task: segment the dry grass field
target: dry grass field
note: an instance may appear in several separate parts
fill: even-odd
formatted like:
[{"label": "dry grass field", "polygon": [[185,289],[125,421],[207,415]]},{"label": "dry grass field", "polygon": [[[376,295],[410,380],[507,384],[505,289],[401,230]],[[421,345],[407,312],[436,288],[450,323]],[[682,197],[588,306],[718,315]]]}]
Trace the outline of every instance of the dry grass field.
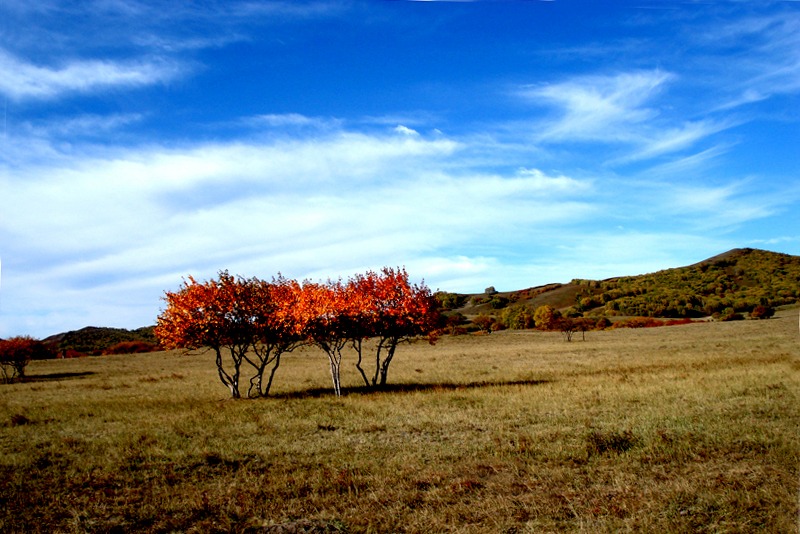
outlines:
[{"label": "dry grass field", "polygon": [[232,401],[217,379],[212,356],[164,353],[34,362],[29,367],[30,382],[0,386],[0,531],[5,532],[618,532],[797,532],[800,489],[800,338],[796,308],[768,320],[593,332],[566,344],[559,333],[505,331],[491,335],[442,338],[435,347],[422,343],[400,347],[389,376],[392,388],[377,394],[362,390],[352,361],[343,363],[344,397],[333,397],[325,355],[311,348],[288,356],[278,372],[271,399]]}]

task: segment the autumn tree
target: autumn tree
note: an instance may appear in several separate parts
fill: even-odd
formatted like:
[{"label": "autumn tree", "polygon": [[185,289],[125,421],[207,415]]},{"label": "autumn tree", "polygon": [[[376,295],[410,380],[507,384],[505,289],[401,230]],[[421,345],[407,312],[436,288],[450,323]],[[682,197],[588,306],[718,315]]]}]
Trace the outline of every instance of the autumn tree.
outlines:
[{"label": "autumn tree", "polygon": [[44,343],[29,336],[17,336],[4,340],[0,340],[0,368],[2,372],[4,382],[9,383],[14,381],[23,379],[25,375],[25,369],[31,360],[40,359],[46,359],[52,357],[51,353]]},{"label": "autumn tree", "polygon": [[561,331],[561,332],[564,337],[565,341],[571,342],[573,334],[574,334],[577,328],[576,322],[573,318],[569,317],[560,317],[555,319],[553,323],[553,329],[557,329]]},{"label": "autumn tree", "polygon": [[560,313],[551,306],[546,304],[536,308],[534,312],[534,317],[535,327],[542,330],[552,330],[556,328],[556,320],[560,317]]},{"label": "autumn tree", "polygon": [[[294,280],[290,280],[279,275],[270,282],[254,279],[243,282],[252,286],[249,296],[252,300],[252,350],[244,355],[245,360],[254,367],[255,373],[250,380],[249,397],[268,396],[276,372],[281,362],[281,356],[304,344],[306,339],[304,325],[298,313],[302,295],[302,287]],[[269,376],[265,383],[264,374],[269,366]]]},{"label": "autumn tree", "polygon": [[[219,378],[235,398],[240,397],[240,379],[243,363],[254,368],[247,395],[252,397],[268,395],[282,355],[305,343],[314,343],[328,355],[335,394],[341,395],[340,369],[344,350],[349,343],[358,355],[357,367],[367,386],[375,387],[386,383],[389,367],[399,343],[421,335],[432,335],[438,324],[439,304],[425,285],[410,285],[406,271],[386,268],[379,273],[370,272],[353,277],[345,285],[341,280],[322,284],[307,282],[302,284],[279,276],[270,282],[233,277],[225,271],[219,273],[219,279],[201,283],[190,277],[177,292],[167,292],[164,299],[168,304],[158,319],[156,334],[166,348],[211,348],[215,352]],[[362,366],[363,340],[376,338],[375,366],[370,378]]]},{"label": "autumn tree", "polygon": [[[349,345],[357,355],[356,367],[367,387],[379,387],[386,384],[390,365],[395,355],[398,344],[426,334],[433,341],[433,332],[437,328],[439,303],[424,284],[418,285],[410,284],[407,271],[400,269],[383,268],[380,273],[370,272],[352,277],[345,283],[339,281],[322,284],[305,283],[303,287],[302,302],[300,306],[304,329],[310,340],[324,351],[328,357],[336,396],[341,395],[340,374],[343,350]],[[374,367],[370,370],[365,369],[364,341],[370,338],[375,339]]]},{"label": "autumn tree", "polygon": [[233,398],[240,398],[240,381],[241,367],[247,353],[254,341],[254,320],[257,315],[254,294],[254,284],[236,278],[225,271],[221,271],[218,279],[201,283],[190,277],[177,292],[166,292],[164,299],[168,305],[158,317],[155,333],[165,348],[199,349],[203,347],[210,347],[215,352],[217,369],[220,380],[230,391]]},{"label": "autumn tree", "polygon": [[522,304],[518,304],[504,309],[501,315],[501,319],[506,326],[511,329],[526,329],[533,328],[535,323],[533,315],[529,307]]},{"label": "autumn tree", "polygon": [[495,322],[494,318],[484,314],[479,314],[481,315],[476,316],[472,321],[475,326],[477,326],[480,331],[489,334],[492,330],[492,326]]},{"label": "autumn tree", "polygon": [[446,316],[445,322],[445,326],[450,335],[454,336],[465,332],[465,329],[463,327],[467,322],[466,318],[462,313],[456,312]]},{"label": "autumn tree", "polygon": [[580,331],[582,335],[582,340],[585,341],[585,332],[594,329],[596,324],[594,320],[589,318],[584,318],[582,317],[580,318],[573,319],[577,331]]},{"label": "autumn tree", "polygon": [[348,301],[342,281],[330,282],[323,284],[308,282],[303,284],[298,304],[297,317],[302,323],[304,332],[308,339],[325,352],[328,357],[333,385],[336,396],[341,396],[340,372],[342,357],[342,351],[352,339],[352,333],[348,328],[348,315],[353,308]]},{"label": "autumn tree", "polygon": [[383,268],[380,274],[371,273],[376,282],[371,286],[373,291],[368,308],[373,326],[372,332],[378,340],[375,356],[375,371],[371,382],[371,386],[384,386],[387,381],[389,367],[394,357],[396,349],[399,344],[420,336],[427,336],[430,343],[435,343],[435,334],[439,321],[439,303],[425,284],[411,284],[407,272],[403,269]]}]

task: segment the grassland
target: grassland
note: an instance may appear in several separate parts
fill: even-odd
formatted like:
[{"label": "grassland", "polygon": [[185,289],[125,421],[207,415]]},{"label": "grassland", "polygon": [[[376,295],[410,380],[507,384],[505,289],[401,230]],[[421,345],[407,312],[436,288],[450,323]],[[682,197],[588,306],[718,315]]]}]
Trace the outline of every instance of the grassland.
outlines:
[{"label": "grassland", "polygon": [[586,341],[564,342],[559,333],[516,331],[441,339],[435,347],[422,343],[400,347],[389,377],[394,387],[378,394],[362,391],[352,362],[343,363],[344,397],[333,398],[325,357],[311,348],[288,356],[278,373],[272,399],[232,401],[217,379],[211,354],[161,353],[33,362],[28,368],[29,382],[0,387],[0,532],[288,532],[295,531],[342,532],[755,532],[797,532],[800,479],[800,343],[796,309],[767,320],[586,333]]}]

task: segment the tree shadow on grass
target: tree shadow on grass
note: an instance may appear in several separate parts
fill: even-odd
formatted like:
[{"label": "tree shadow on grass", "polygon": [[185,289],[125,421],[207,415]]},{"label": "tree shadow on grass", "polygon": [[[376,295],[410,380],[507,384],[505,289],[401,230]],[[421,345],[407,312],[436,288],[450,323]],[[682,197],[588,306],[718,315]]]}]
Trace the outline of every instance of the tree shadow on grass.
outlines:
[{"label": "tree shadow on grass", "polygon": [[96,373],[89,371],[85,371],[81,372],[67,372],[31,375],[27,375],[20,381],[24,383],[57,381],[84,378],[84,377],[93,375]]},{"label": "tree shadow on grass", "polygon": [[[435,392],[458,391],[463,391],[482,388],[513,386],[535,386],[549,383],[553,380],[519,380],[515,381],[486,381],[466,383],[432,383],[422,384],[418,383],[390,384],[380,387],[370,387],[362,386],[346,388],[342,387],[342,396],[357,395],[369,395],[391,393]],[[331,386],[326,388],[313,388],[300,391],[281,393],[267,397],[278,399],[293,399],[316,398],[335,395]]]}]

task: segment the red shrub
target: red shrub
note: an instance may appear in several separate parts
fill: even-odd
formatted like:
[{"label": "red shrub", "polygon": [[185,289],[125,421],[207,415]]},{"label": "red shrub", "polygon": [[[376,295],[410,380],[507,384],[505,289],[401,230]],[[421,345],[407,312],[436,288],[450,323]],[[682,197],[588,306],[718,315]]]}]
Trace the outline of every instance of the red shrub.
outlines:
[{"label": "red shrub", "polygon": [[641,328],[663,326],[662,322],[650,317],[635,317],[620,321],[613,324],[611,328]]}]

